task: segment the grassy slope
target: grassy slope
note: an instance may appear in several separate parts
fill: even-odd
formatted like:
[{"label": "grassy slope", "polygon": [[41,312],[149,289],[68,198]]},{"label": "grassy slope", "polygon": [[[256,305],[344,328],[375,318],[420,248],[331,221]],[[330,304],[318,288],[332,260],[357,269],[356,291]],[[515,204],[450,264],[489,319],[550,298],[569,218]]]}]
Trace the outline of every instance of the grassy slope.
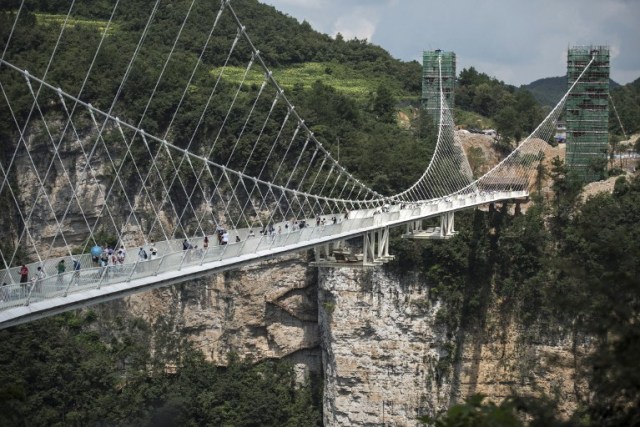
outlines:
[{"label": "grassy slope", "polygon": [[[107,26],[108,21],[95,19],[91,20],[87,19],[66,17],[67,15],[42,13],[35,13],[38,25],[53,25],[58,26],[63,24],[68,28],[74,28],[75,26],[94,27],[97,33],[102,33]],[[106,34],[111,35],[118,30],[119,26],[117,23],[112,22],[109,26],[109,28]]]},{"label": "grassy slope", "polygon": [[[314,82],[319,81],[346,95],[355,97],[358,101],[362,101],[375,92],[380,84],[385,84],[396,97],[403,98],[415,95],[407,93],[398,83],[384,76],[375,76],[369,79],[362,73],[340,64],[328,62],[307,62],[309,63],[297,64],[273,69],[273,76],[280,86],[288,92],[296,86],[308,89]],[[260,85],[264,79],[264,74],[255,67],[244,77],[245,69],[240,67],[226,67],[223,73],[223,79],[234,84],[239,84],[245,77],[245,83]],[[218,76],[221,70],[214,68],[209,72],[214,76]]]},{"label": "grassy slope", "polygon": [[[379,70],[373,73],[363,70],[352,63],[348,64],[339,63],[329,55],[329,60],[273,65],[267,61],[277,82],[288,93],[296,86],[308,89],[314,82],[319,81],[346,95],[355,97],[358,102],[366,101],[371,95],[375,93],[380,84],[384,84],[398,100],[417,102],[419,93],[407,90],[401,83],[401,79],[396,78],[392,73]],[[97,33],[102,33],[108,21],[96,19],[68,18],[64,14],[44,13],[35,13],[38,25],[47,26],[56,26],[65,24],[69,29],[78,26],[88,28],[94,27]],[[223,80],[237,85],[245,78],[245,83],[260,85],[265,77],[261,69],[254,65],[251,71],[244,77],[245,71],[244,67],[227,66],[222,76]],[[107,34],[112,35],[120,29],[121,25],[112,21]],[[336,51],[352,49],[345,48],[345,42],[333,41]],[[209,71],[212,76],[218,77],[220,69],[214,68]],[[359,43],[353,43],[354,52],[363,46]],[[373,51],[382,49],[369,45]],[[362,63],[366,63],[367,59],[361,58]],[[343,52],[335,56],[344,56]],[[402,62],[393,60],[399,64]]]}]

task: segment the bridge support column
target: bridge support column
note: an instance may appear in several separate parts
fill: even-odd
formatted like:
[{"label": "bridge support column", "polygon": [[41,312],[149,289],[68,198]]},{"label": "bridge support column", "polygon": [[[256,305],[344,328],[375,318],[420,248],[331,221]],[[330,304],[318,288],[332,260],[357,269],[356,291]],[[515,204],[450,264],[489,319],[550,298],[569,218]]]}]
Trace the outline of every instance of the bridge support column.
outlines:
[{"label": "bridge support column", "polygon": [[314,249],[315,261],[317,262],[321,261],[322,258],[326,259],[330,256],[331,250],[331,245],[332,244],[328,243],[323,245],[315,246]]},{"label": "bridge support column", "polygon": [[382,263],[394,258],[389,254],[389,228],[388,226],[366,233],[363,237],[363,264],[372,263]]},{"label": "bridge support column", "polygon": [[455,234],[454,223],[454,212],[447,212],[441,216],[441,225],[440,229],[441,237],[444,238],[450,237]]},{"label": "bridge support column", "polygon": [[378,258],[389,258],[389,228],[388,226],[378,230]]},{"label": "bridge support column", "polygon": [[413,221],[406,224],[406,234],[409,235],[423,231],[423,224],[422,226],[423,221],[421,220],[415,220],[417,221]]},{"label": "bridge support column", "polygon": [[375,244],[375,232],[368,232],[363,235],[363,263],[365,264],[373,261],[374,257],[374,253],[373,249]]}]

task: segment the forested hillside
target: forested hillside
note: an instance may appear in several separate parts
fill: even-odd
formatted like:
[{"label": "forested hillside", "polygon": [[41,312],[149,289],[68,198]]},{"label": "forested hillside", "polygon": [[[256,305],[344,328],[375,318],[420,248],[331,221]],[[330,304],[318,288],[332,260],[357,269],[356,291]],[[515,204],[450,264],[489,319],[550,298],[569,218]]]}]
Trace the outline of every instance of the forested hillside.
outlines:
[{"label": "forested hillside", "polygon": [[[621,121],[625,131],[629,135],[640,130],[640,78],[633,82],[625,85],[621,85],[610,79],[610,93],[613,104],[609,104],[610,113],[609,120],[609,128],[611,132],[617,135],[623,134],[620,124]],[[541,105],[552,107],[557,103],[567,90],[567,85],[566,76],[539,79],[527,85],[520,86],[521,88],[530,92]],[[614,106],[621,118],[619,123]]]},{"label": "forested hillside", "polygon": [[[544,118],[544,111],[529,92],[504,83],[483,73],[477,71],[474,67],[460,71],[456,91],[456,106],[461,110],[470,111],[490,120],[500,135],[500,148],[509,153],[516,143],[530,134]],[[477,123],[460,121],[456,124],[468,127],[477,127]]]},{"label": "forested hillside", "polygon": [[94,312],[87,310],[77,313],[69,313],[23,326],[0,331],[0,362],[3,367],[0,373],[0,426],[64,425],[85,426],[187,426],[220,425],[239,426],[260,425],[297,427],[318,425],[320,418],[321,384],[319,378],[314,377],[304,384],[296,385],[292,367],[282,360],[255,364],[230,353],[228,367],[220,368],[204,360],[203,354],[184,339],[176,340],[174,334],[138,319],[97,319]]},{"label": "forested hillside", "polygon": [[[386,51],[363,40],[334,39],[316,32],[305,22],[301,23],[253,0],[236,0],[233,5],[262,56],[310,128],[332,153],[340,151],[341,163],[378,191],[389,192],[403,189],[421,174],[432,150],[435,131],[420,113],[421,65],[416,62],[407,63],[393,59]],[[185,80],[197,62],[210,25],[215,18],[214,10],[202,2],[195,2],[191,25],[185,28],[164,71],[162,61],[166,56],[190,1],[181,1],[159,7],[155,19],[163,24],[150,26],[137,60],[133,63],[117,100],[113,102],[131,55],[135,50],[147,17],[139,0],[120,6],[109,28],[108,37],[101,43],[101,32],[106,26],[112,6],[108,1],[78,5],[64,33],[63,43],[57,44],[56,59],[47,72],[47,81],[71,94],[82,92],[81,98],[155,135],[162,135],[170,128],[169,139],[182,148],[190,143],[193,150],[214,137],[227,111],[217,111],[215,102],[200,125],[198,106],[205,104],[208,91],[198,89],[208,87],[223,62],[235,29],[235,22],[223,14],[216,36],[212,38],[180,107],[180,114],[172,121],[177,99],[181,99]],[[516,140],[530,133],[543,116],[530,95],[477,71],[473,68],[461,71],[457,93],[456,116],[460,125],[470,128],[481,126],[496,127],[502,136],[502,150],[509,152]],[[42,77],[68,7],[68,3],[27,1],[5,58],[19,67],[28,62],[30,74]],[[4,68],[0,69],[7,94],[18,122],[23,122],[30,105],[30,95],[24,92],[24,79]],[[217,90],[218,96],[230,98],[244,70],[239,58],[249,47],[241,41],[230,58]],[[3,4],[4,12],[0,13],[0,41],[8,40],[18,2]],[[248,105],[257,92],[262,76],[257,68],[247,75],[249,91],[239,93],[238,105]],[[0,140],[13,141],[13,120],[7,108],[0,111]],[[231,115],[220,138],[230,141],[242,124],[240,115]],[[408,106],[409,127],[400,128],[395,120],[399,101]],[[101,49],[92,72],[83,87],[84,76],[99,45]],[[262,164],[249,164],[248,174],[257,174]],[[265,136],[274,136],[277,129],[268,127]],[[55,108],[43,111],[49,115],[60,114]],[[4,157],[10,150],[10,144],[3,144]],[[276,118],[284,115],[283,107],[278,107]],[[264,110],[269,106],[261,102],[255,108]],[[162,71],[163,77],[156,88],[156,81]],[[196,134],[192,131],[197,125],[202,130]]]},{"label": "forested hillside", "polygon": [[[633,82],[612,90],[611,95],[621,122],[625,132],[629,135],[640,131],[640,77]],[[611,111],[610,120],[610,131],[614,132],[619,135],[622,135],[622,130],[615,114],[615,111]]]},{"label": "forested hillside", "polygon": [[550,77],[537,80],[529,84],[520,86],[521,88],[529,91],[536,99],[540,104],[551,107],[555,106],[567,89],[567,80],[566,76],[560,76],[556,77]]},{"label": "forested hillside", "polygon": [[[544,106],[552,107],[556,105],[567,90],[567,77],[566,76],[551,77],[540,79],[526,85],[522,85],[521,88],[530,91],[536,100]],[[614,90],[621,85],[610,79],[610,90]]]},{"label": "forested hillside", "polygon": [[[101,40],[101,29],[105,28],[112,6],[107,2],[80,4],[64,34],[64,42],[56,45],[56,39],[68,7],[66,2],[34,2],[26,2],[5,58],[20,67],[28,62],[31,75],[42,76],[47,68],[48,57],[57,45],[56,60],[47,70],[47,81],[71,94],[82,92],[81,98],[104,110],[111,110],[124,121],[138,125],[154,135],[163,135],[170,128],[168,139],[182,148],[190,144],[193,151],[214,138],[225,119],[224,133],[218,136],[228,147],[242,124],[242,117],[234,114],[225,120],[226,111],[218,111],[217,103],[212,103],[201,124],[199,107],[206,103],[209,88],[236,32],[235,23],[228,14],[222,16],[217,31],[202,58],[204,65],[197,68],[176,119],[171,118],[181,97],[185,79],[194,68],[215,14],[206,2],[196,2],[191,15],[195,21],[183,32],[164,70],[162,60],[168,56],[170,45],[191,2],[182,1],[160,6],[155,19],[163,24],[150,26],[139,54],[120,89],[119,85],[127,69],[128,59],[135,50],[147,17],[137,12],[149,9],[137,1],[127,2],[117,11],[88,80],[84,83],[84,75]],[[381,191],[398,190],[419,176],[428,160],[428,144],[418,144],[416,128],[400,129],[395,122],[395,105],[399,99],[417,100],[421,85],[419,64],[397,61],[381,48],[359,40],[334,40],[254,0],[237,0],[233,5],[268,65],[274,72],[306,123],[327,148],[336,153],[340,150],[340,162]],[[3,145],[3,157],[8,157],[15,137],[12,112],[20,124],[27,116],[30,105],[29,93],[24,91],[24,79],[4,66],[0,71],[8,98],[12,100],[12,111],[0,109],[0,139],[9,143]],[[236,85],[237,58],[250,48],[242,39],[228,61],[228,67],[216,89],[218,97],[231,98]],[[0,13],[0,40],[7,42],[19,2],[2,4],[5,10]],[[251,102],[258,90],[258,84],[248,84],[249,90],[240,91],[236,104],[241,108]],[[264,129],[265,141],[273,140],[277,132],[275,125]],[[247,174],[257,175],[262,165],[258,162],[248,165]],[[286,111],[283,105],[277,105],[274,117],[283,117]],[[255,109],[266,111],[270,105],[262,101]],[[52,107],[43,113],[55,117],[57,107]],[[113,96],[119,89],[122,95],[113,103]],[[156,88],[156,81],[162,71],[163,77]],[[259,129],[250,129],[256,138]],[[136,145],[132,149],[145,151]],[[50,105],[45,99],[40,104]]]}]

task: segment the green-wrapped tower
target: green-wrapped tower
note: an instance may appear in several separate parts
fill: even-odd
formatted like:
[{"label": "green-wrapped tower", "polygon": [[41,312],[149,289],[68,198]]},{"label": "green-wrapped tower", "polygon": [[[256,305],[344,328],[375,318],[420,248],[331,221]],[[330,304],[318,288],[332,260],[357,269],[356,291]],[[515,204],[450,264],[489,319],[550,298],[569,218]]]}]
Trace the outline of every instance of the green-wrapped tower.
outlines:
[{"label": "green-wrapped tower", "polygon": [[568,65],[567,74],[569,88],[576,81],[589,62],[594,58],[592,63],[574,89],[569,95],[566,104],[567,144],[566,163],[572,176],[585,182],[595,181],[603,178],[606,170],[608,149],[609,93],[610,56],[608,46],[581,46],[568,48]]}]

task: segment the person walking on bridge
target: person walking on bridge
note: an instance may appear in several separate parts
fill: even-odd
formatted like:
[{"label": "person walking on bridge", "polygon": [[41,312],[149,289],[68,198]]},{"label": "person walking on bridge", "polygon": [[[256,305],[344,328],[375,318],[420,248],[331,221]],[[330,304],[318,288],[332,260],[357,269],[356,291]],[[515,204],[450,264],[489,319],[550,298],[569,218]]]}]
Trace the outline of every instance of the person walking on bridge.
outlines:
[{"label": "person walking on bridge", "polygon": [[23,264],[20,269],[20,283],[27,283],[28,281],[29,271],[28,267],[24,264]]},{"label": "person walking on bridge", "polygon": [[63,284],[63,276],[66,270],[66,267],[64,259],[61,259],[58,263],[56,267],[57,271],[57,285],[60,286]]},{"label": "person walking on bridge", "polygon": [[126,256],[126,251],[123,245],[122,244],[120,248],[117,252],[117,256],[118,264],[122,265],[123,264],[124,264]]},{"label": "person walking on bridge", "polygon": [[28,284],[29,280],[29,271],[28,267],[24,264],[23,263],[20,269],[20,276],[21,292],[23,297],[26,297]]},{"label": "person walking on bridge", "polygon": [[151,254],[151,260],[152,260],[156,259],[158,251],[153,240],[151,242],[150,252]]},{"label": "person walking on bridge", "polygon": [[43,281],[46,277],[47,276],[44,270],[41,266],[38,266],[37,271],[35,278],[35,281],[36,287],[35,291],[39,293],[42,291],[42,283]]},{"label": "person walking on bridge", "polygon": [[2,302],[11,300],[10,299],[10,294],[8,286],[9,285],[6,282],[2,283],[2,284],[0,296],[0,299]]},{"label": "person walking on bridge", "polygon": [[148,257],[146,252],[143,247],[140,247],[138,254],[138,262],[141,262],[146,261]]}]

